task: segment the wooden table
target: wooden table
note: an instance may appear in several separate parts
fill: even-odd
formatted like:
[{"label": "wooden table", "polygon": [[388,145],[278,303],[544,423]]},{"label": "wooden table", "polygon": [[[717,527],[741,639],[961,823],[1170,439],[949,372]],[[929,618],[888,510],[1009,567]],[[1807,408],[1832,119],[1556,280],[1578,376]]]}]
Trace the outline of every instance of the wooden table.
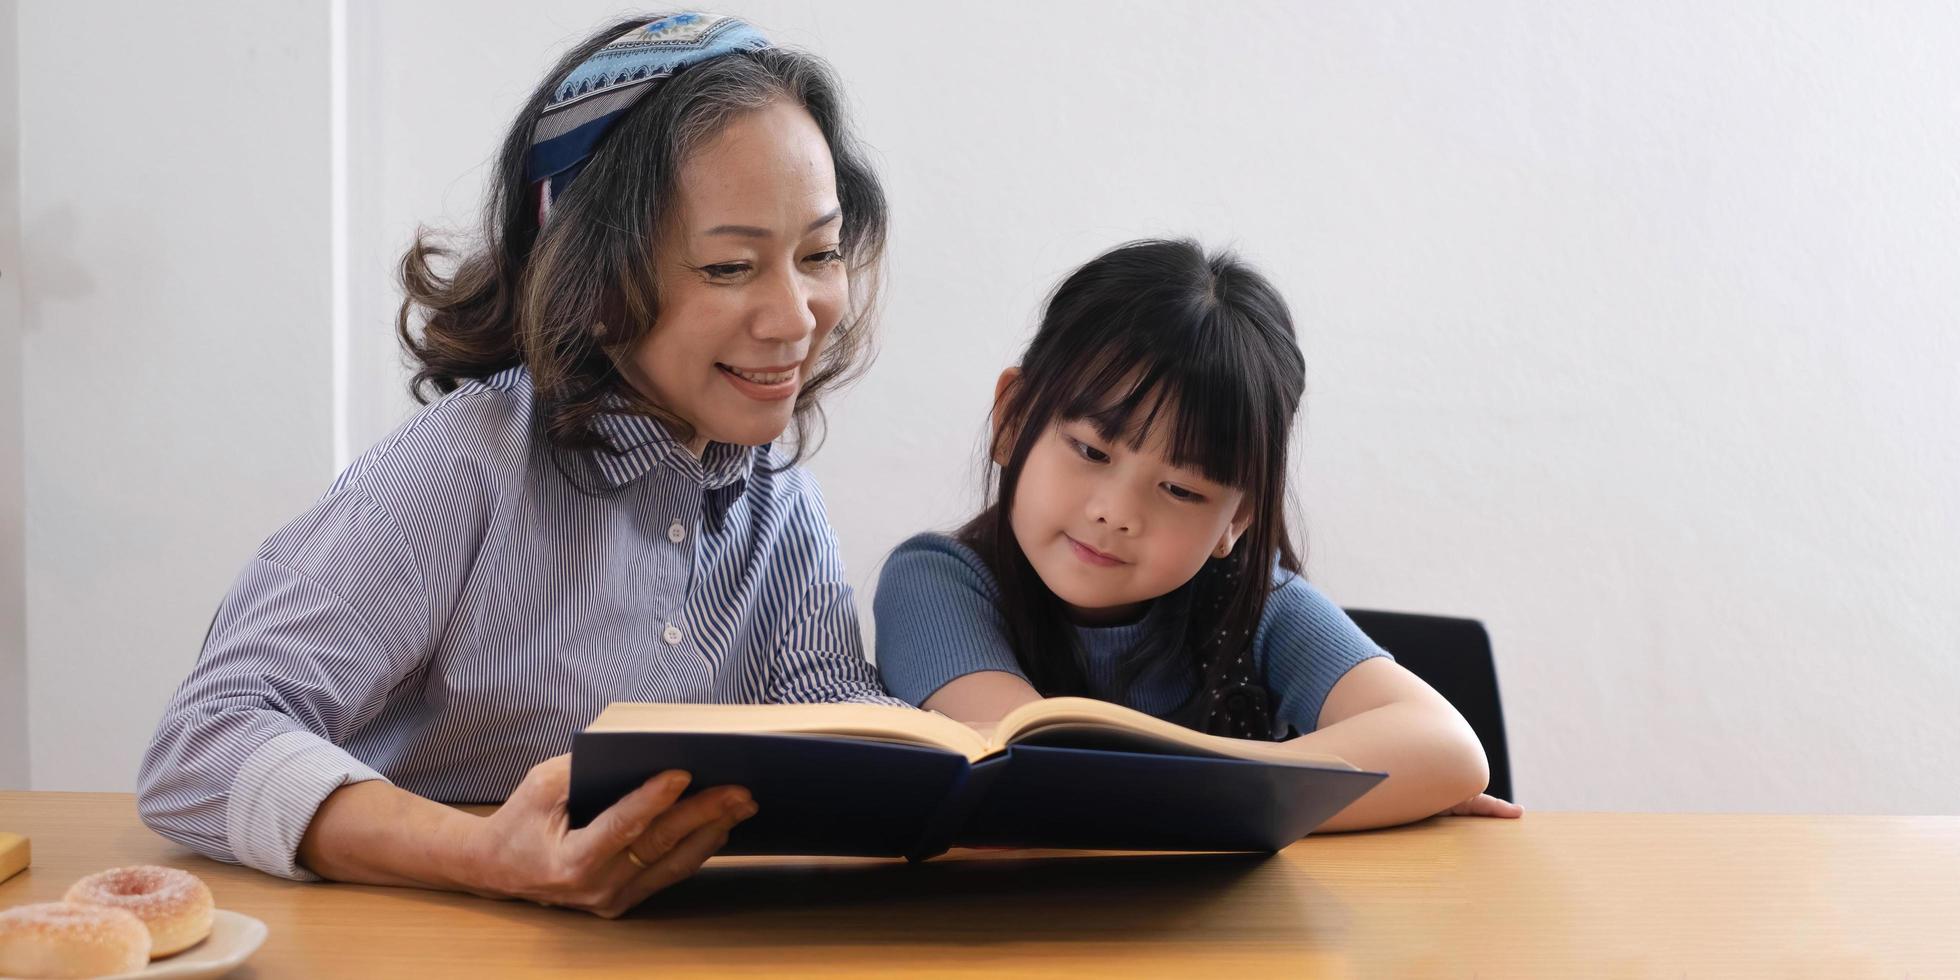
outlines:
[{"label": "wooden table", "polygon": [[113,865],[163,863],[191,869],[209,881],[219,905],[266,921],[268,941],[237,977],[404,977],[524,975],[552,971],[583,977],[690,974],[984,974],[1272,976],[1960,976],[1960,818],[1534,813],[1517,822],[1453,817],[1390,831],[1308,838],[1274,857],[960,852],[920,865],[868,860],[724,858],[619,922],[528,905],[403,889],[293,883],[199,858],[141,827],[130,795],[0,792],[0,828],[32,837],[34,867],[0,886],[0,906],[57,899],[75,878]]}]

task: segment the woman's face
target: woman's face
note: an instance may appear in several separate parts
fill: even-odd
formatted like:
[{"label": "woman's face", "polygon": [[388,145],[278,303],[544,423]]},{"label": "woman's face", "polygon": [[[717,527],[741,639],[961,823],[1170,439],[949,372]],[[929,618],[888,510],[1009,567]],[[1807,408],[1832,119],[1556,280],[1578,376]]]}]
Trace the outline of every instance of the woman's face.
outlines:
[{"label": "woman's face", "polygon": [[799,106],[781,100],[735,118],[684,162],[677,176],[677,199],[656,246],[659,311],[651,330],[631,356],[628,374],[646,396],[691,424],[697,432],[689,447],[698,455],[709,441],[758,446],[779,438],[789,424],[797,396],[848,303],[848,276],[839,249],[842,220],[828,145],[812,117]]}]

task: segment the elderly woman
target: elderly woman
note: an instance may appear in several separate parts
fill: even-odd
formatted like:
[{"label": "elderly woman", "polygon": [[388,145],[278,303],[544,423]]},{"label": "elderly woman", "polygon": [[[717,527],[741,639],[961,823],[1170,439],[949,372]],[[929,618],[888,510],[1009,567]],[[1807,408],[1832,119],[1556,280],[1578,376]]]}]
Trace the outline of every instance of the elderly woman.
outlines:
[{"label": "elderly woman", "polygon": [[[568,749],[573,734],[611,700],[741,702],[887,699],[865,660],[850,592],[815,483],[797,464],[823,395],[860,368],[887,224],[882,189],[851,138],[834,78],[817,58],[778,48],[738,19],[683,14],[611,25],[568,54],[523,107],[504,144],[481,241],[439,273],[444,250],[419,239],[403,259],[402,341],[419,364],[414,390],[441,397],[355,461],[318,502],[266,541],[220,605],[200,658],[168,707],[141,766],[140,812],[151,828],[204,854],[291,878],[421,886],[565,905],[613,917],[695,870],[756,807],[739,786],[683,795],[687,774],[661,773],[581,830],[567,828]],[[436,802],[504,802],[492,816],[475,816]],[[791,452],[771,448],[792,427]]]}]

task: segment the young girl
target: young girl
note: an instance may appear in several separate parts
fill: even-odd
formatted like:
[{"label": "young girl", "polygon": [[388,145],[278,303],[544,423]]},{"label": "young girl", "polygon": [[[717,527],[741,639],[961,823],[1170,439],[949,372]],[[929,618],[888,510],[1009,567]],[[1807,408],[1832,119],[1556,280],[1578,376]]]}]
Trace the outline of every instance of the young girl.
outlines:
[{"label": "young girl", "polygon": [[875,601],[877,665],[892,694],[971,724],[992,723],[1027,701],[1066,694],[1107,699],[1211,733],[1258,739],[1289,738],[1390,777],[1323,828],[1352,829],[1402,823],[1445,811],[1515,817],[1518,808],[1483,795],[1488,763],[1473,732],[1448,702],[1378,649],[1331,601],[1303,579],[1283,521],[1289,432],[1304,386],[1304,364],[1285,304],[1265,279],[1230,255],[1207,255],[1192,242],[1144,241],[1117,248],[1076,271],[1058,287],[1022,363],[1003,372],[997,384],[990,456],[998,471],[992,505],[950,537],[922,533],[899,546],[883,569]]}]

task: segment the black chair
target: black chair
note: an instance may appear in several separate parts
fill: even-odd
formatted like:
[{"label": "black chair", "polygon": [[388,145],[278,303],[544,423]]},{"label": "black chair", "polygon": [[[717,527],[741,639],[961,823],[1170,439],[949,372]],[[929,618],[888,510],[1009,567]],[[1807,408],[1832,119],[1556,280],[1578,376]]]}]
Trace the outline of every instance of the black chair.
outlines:
[{"label": "black chair", "polygon": [[1347,610],[1348,615],[1371,639],[1394,656],[1397,662],[1437,690],[1464,716],[1480,740],[1488,758],[1490,774],[1488,794],[1514,802],[1505,731],[1493,654],[1487,632],[1478,620],[1366,610]]}]

